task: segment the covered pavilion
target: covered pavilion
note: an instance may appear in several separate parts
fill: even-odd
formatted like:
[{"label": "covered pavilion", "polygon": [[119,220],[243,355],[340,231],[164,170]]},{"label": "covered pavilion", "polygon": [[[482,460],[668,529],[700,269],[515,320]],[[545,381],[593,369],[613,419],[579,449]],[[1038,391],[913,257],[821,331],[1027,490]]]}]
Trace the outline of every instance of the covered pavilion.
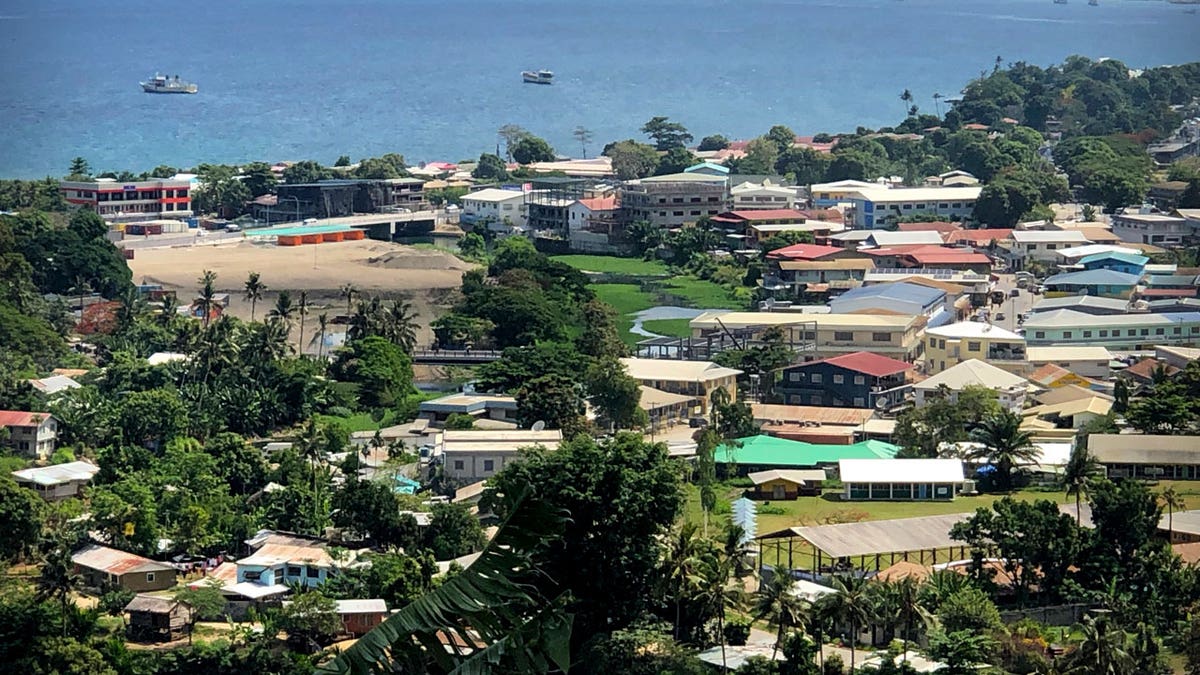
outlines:
[{"label": "covered pavilion", "polygon": [[965,557],[968,553],[968,543],[951,538],[950,531],[953,526],[970,518],[974,513],[954,514],[812,526],[792,527],[758,536],[759,560],[763,560],[763,551],[774,543],[777,563],[782,563],[785,544],[788,567],[794,568],[793,544],[798,538],[812,547],[812,572],[818,573],[848,566],[856,558],[863,569],[869,567],[872,559],[875,572],[898,561],[914,561],[921,565],[939,563],[939,551],[950,551],[941,560],[945,562]]}]

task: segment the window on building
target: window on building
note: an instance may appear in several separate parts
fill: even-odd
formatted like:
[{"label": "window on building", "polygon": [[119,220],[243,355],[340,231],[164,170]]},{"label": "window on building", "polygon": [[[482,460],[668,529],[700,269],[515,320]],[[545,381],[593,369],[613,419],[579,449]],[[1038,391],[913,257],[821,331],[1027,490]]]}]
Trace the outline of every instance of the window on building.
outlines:
[{"label": "window on building", "polygon": [[949,208],[949,204],[947,203],[939,203],[938,206],[939,209],[945,209]]},{"label": "window on building", "polygon": [[872,334],[872,342],[891,342],[891,335],[888,333],[882,333],[876,332]]},{"label": "window on building", "polygon": [[298,565],[287,565],[286,572],[287,576],[299,578],[302,574],[302,567]]},{"label": "window on building", "polygon": [[907,204],[903,205],[902,209],[908,211],[908,210],[912,210],[912,205],[910,204]]},{"label": "window on building", "polygon": [[1108,330],[1100,330],[1099,333],[1099,337],[1103,338],[1108,337]]},{"label": "window on building", "polygon": [[854,378],[854,384],[859,385],[865,385],[865,377],[861,375],[856,375]]},{"label": "window on building", "polygon": [[[1134,329],[1128,329],[1127,332],[1127,336],[1132,337],[1136,335],[1137,331]],[[1116,332],[1117,331],[1114,331],[1114,337]]]},{"label": "window on building", "polygon": [[1159,328],[1155,329],[1155,334],[1158,335],[1162,335],[1166,334],[1164,328]]},{"label": "window on building", "polygon": [[962,208],[962,203],[952,203],[952,208],[953,208],[957,209]]},{"label": "window on building", "polygon": [[977,341],[967,341],[967,351],[976,352],[981,351],[981,342]]},{"label": "window on building", "polygon": [[306,576],[311,579],[316,579],[320,577],[320,570],[317,566],[306,566]]},{"label": "window on building", "polygon": [[823,405],[823,400],[822,396],[818,395],[812,395],[810,398],[811,405]]},{"label": "window on building", "polygon": [[811,376],[811,382],[815,384],[819,384],[823,382],[823,377],[821,373],[813,373]]},{"label": "window on building", "polygon": [[485,459],[483,462],[484,471],[490,472],[495,471],[495,461],[491,459]]},{"label": "window on building", "polygon": [[853,333],[848,331],[834,331],[834,341],[853,341]]},{"label": "window on building", "polygon": [[1035,331],[1035,338],[1042,339],[1046,338],[1045,337],[1045,332],[1043,331]]},{"label": "window on building", "polygon": [[835,374],[832,379],[834,384],[844,384],[844,376],[839,374]]},{"label": "window on building", "polygon": [[457,471],[461,471],[465,469],[465,465],[464,460],[454,460],[454,469]]},{"label": "window on building", "polygon": [[149,573],[146,573],[146,581],[147,583],[151,583],[155,581],[155,573],[151,572],[147,572]]},{"label": "window on building", "polygon": [[1046,245],[1046,249],[1049,250],[1055,250],[1057,246],[1056,244],[1050,243]]},{"label": "window on building", "polygon": [[1083,339],[1084,338],[1091,338],[1093,332],[1089,330],[1085,330],[1082,334]]},{"label": "window on building", "polygon": [[1074,336],[1073,335],[1072,331],[1064,331],[1063,334],[1063,338],[1066,339],[1070,339]]},{"label": "window on building", "polygon": [[680,216],[684,216],[686,212],[682,211],[675,211],[674,210],[673,215],[678,217]]},{"label": "window on building", "polygon": [[1149,330],[1147,329],[1141,329],[1140,331],[1140,335],[1143,336],[1148,336],[1149,334]]},{"label": "window on building", "polygon": [[919,203],[915,205],[916,210],[917,209],[925,209],[927,205],[923,203]]},{"label": "window on building", "polygon": [[791,382],[800,382],[803,374],[797,371],[794,371],[789,374],[789,378]]},{"label": "window on building", "polygon": [[1181,328],[1179,327],[1174,327],[1171,332],[1175,335],[1180,335],[1181,333]]}]

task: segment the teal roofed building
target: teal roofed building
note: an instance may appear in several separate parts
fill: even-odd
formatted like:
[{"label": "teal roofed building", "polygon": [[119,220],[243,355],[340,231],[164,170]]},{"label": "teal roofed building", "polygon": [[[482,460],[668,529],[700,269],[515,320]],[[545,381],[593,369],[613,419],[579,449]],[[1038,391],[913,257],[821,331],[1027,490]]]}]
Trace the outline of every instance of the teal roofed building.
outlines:
[{"label": "teal roofed building", "polygon": [[1081,294],[1104,297],[1129,298],[1140,279],[1140,275],[1121,272],[1108,269],[1095,269],[1054,275],[1046,279],[1043,284],[1047,298]]},{"label": "teal roofed building", "polygon": [[705,161],[686,168],[683,172],[688,173],[696,173],[717,176],[728,176],[730,173],[730,168],[720,164]]},{"label": "teal roofed building", "polygon": [[765,435],[758,435],[739,439],[733,443],[720,446],[713,452],[716,464],[734,464],[738,474],[773,468],[810,468],[836,466],[843,459],[893,459],[899,451],[899,447],[882,441],[868,440],[848,445],[818,444],[796,441]]},{"label": "teal roofed building", "polygon": [[1146,256],[1138,254],[1110,251],[1086,256],[1080,259],[1078,264],[1082,265],[1085,270],[1096,270],[1103,269],[1140,276],[1143,274],[1150,259]]}]

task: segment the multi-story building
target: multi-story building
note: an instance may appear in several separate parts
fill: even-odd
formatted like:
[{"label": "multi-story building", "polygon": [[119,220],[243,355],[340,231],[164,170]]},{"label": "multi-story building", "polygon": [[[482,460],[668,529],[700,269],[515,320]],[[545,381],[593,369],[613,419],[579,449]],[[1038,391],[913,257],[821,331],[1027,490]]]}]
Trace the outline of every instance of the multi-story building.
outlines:
[{"label": "multi-story building", "polygon": [[1015,270],[1023,269],[1031,260],[1041,263],[1051,263],[1057,261],[1059,250],[1090,244],[1090,240],[1081,232],[1074,230],[1016,230],[1011,233],[1012,243],[1007,246],[1010,265]]},{"label": "multi-story building", "polygon": [[895,407],[902,403],[910,388],[906,375],[913,367],[910,363],[867,352],[855,352],[785,368],[776,390],[788,404],[856,408]]},{"label": "multi-story building", "polygon": [[960,393],[967,387],[980,387],[992,389],[996,392],[1001,406],[1005,409],[1016,412],[1022,411],[1031,386],[1024,378],[990,364],[973,359],[962,362],[915,384],[913,388],[915,406],[921,407],[936,399],[944,397],[953,402],[957,401]]},{"label": "multi-story building", "polygon": [[1148,244],[1165,247],[1181,246],[1194,231],[1185,218],[1161,213],[1150,213],[1148,209],[1143,209],[1139,212],[1115,214],[1112,217],[1112,232],[1125,242]]},{"label": "multi-story building", "polygon": [[520,450],[527,447],[540,446],[550,450],[556,449],[562,440],[562,432],[558,430],[505,430],[501,431],[483,430],[443,431],[440,455],[443,459],[443,472],[446,477],[464,484],[487,479],[499,472],[508,464],[520,460]]},{"label": "multi-story building", "polygon": [[1027,347],[1026,358],[1031,371],[1048,364],[1057,365],[1081,377],[1105,381],[1112,375],[1111,366],[1113,355],[1104,346],[1051,346],[1049,347]]},{"label": "multi-story building", "polygon": [[502,224],[517,228],[523,228],[526,223],[525,195],[522,191],[493,188],[487,188],[462,196],[461,205],[460,222],[472,225],[487,226],[491,224]]},{"label": "multi-story building", "polygon": [[59,188],[66,202],[93,210],[106,220],[152,220],[166,218],[187,218],[192,216],[192,186],[189,180],[157,179],[142,181],[118,181],[114,179],[102,178],[88,181],[60,181]]},{"label": "multi-story building", "polygon": [[937,373],[968,360],[980,360],[1013,372],[1026,367],[1025,359],[1026,343],[1021,336],[990,323],[967,321],[925,330],[924,350],[927,375]]},{"label": "multi-story building", "polygon": [[814,206],[823,207],[829,207],[851,202],[851,196],[861,190],[879,188],[880,184],[869,182],[853,180],[844,180],[827,183],[813,184],[810,188],[810,198]]},{"label": "multi-story building", "polygon": [[12,474],[18,484],[33,490],[46,501],[55,501],[75,497],[81,497],[83,490],[99,470],[98,466],[86,461],[76,461],[44,467],[37,467],[16,471]]},{"label": "multi-story building", "polygon": [[695,222],[701,218],[715,216],[727,210],[729,202],[728,182],[726,177],[695,173],[681,173],[651,177],[627,182],[623,188],[620,199],[623,222],[645,221],[662,228],[672,228]]},{"label": "multi-story building", "polygon": [[721,366],[710,361],[690,361],[635,358],[621,358],[630,376],[645,386],[669,393],[694,397],[698,402],[702,412],[707,413],[712,393],[718,389],[723,389],[733,401],[737,396],[737,378],[743,371]]},{"label": "multi-story building", "polygon": [[320,219],[351,216],[355,214],[376,213],[395,205],[396,189],[389,180],[349,179],[334,179],[307,183],[282,184],[278,186],[276,204],[272,207],[289,219],[301,220],[309,218]]},{"label": "multi-story building", "polygon": [[747,182],[735,185],[730,189],[733,211],[788,209],[796,208],[798,199],[798,190],[794,187],[785,187],[765,180],[761,183],[753,182]]},{"label": "multi-story building", "polygon": [[690,327],[694,337],[703,337],[711,333],[720,333],[727,329],[733,331],[743,330],[757,337],[770,328],[779,328],[785,332],[785,342],[792,344],[813,343],[818,357],[829,357],[861,351],[867,351],[914,363],[922,354],[921,334],[926,324],[925,316],[854,314],[815,314],[784,312],[726,312],[714,311],[704,313],[691,320]]},{"label": "multi-story building", "polygon": [[1200,312],[1188,311],[1165,313],[1135,313],[1120,315],[1096,315],[1065,309],[1033,314],[1024,324],[1026,342],[1031,346],[1062,345],[1093,345],[1121,351],[1152,350],[1157,345],[1200,346]]},{"label": "multi-story building", "polygon": [[868,229],[881,228],[898,221],[901,217],[919,214],[929,214],[959,219],[967,218],[971,215],[982,188],[977,186],[963,187],[890,188],[882,186],[874,186],[851,193],[848,200],[853,206],[853,226]]},{"label": "multi-story building", "polygon": [[57,435],[57,421],[50,413],[0,410],[0,425],[8,430],[8,437],[2,442],[22,455],[39,459],[46,459],[54,452]]}]

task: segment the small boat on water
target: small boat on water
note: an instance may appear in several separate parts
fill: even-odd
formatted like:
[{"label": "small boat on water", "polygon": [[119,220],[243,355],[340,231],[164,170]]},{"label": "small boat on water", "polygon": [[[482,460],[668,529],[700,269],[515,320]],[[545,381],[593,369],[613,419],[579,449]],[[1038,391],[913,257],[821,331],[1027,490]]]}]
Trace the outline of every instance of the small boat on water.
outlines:
[{"label": "small boat on water", "polygon": [[1088,4],[1091,6],[1098,6],[1099,4],[1099,0],[1089,0]]},{"label": "small boat on water", "polygon": [[197,93],[198,89],[197,85],[180,79],[178,75],[172,77],[157,74],[148,81],[139,82],[145,93],[178,94],[193,94]]},{"label": "small boat on water", "polygon": [[1054,4],[1068,4],[1068,0],[1054,0]]},{"label": "small boat on water", "polygon": [[554,75],[552,71],[546,70],[540,70],[538,71],[523,71],[522,74],[523,81],[526,83],[541,84],[547,85],[552,84]]}]

